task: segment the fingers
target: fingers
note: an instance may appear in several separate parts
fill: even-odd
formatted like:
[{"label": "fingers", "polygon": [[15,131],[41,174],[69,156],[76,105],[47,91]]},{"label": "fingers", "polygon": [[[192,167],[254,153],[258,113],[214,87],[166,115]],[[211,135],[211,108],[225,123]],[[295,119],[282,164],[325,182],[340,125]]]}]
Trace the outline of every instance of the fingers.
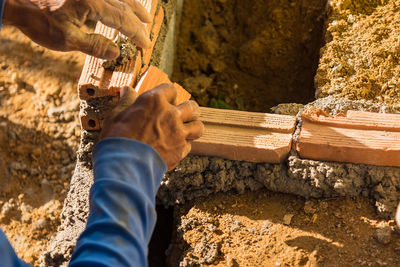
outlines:
[{"label": "fingers", "polygon": [[203,135],[204,131],[204,125],[201,121],[197,120],[195,121],[194,121],[187,123],[184,124],[184,127],[186,131],[187,135],[186,139],[189,140],[194,140],[199,138]]},{"label": "fingers", "polygon": [[132,105],[135,101],[137,97],[138,96],[136,91],[131,87],[127,86],[125,86],[121,88],[120,95],[120,100],[119,105],[122,106],[127,107]]},{"label": "fingers", "polygon": [[142,95],[148,94],[157,95],[167,98],[166,99],[170,104],[175,105],[176,100],[177,96],[178,93],[176,88],[171,84],[161,84],[153,89],[148,91]]},{"label": "fingers", "polygon": [[151,47],[151,42],[147,30],[142,22],[134,12],[127,11],[126,4],[116,0],[108,0],[102,7],[102,11],[100,17],[100,21],[109,26],[118,30],[123,34],[130,38],[134,43],[140,47],[147,49]]},{"label": "fingers", "polygon": [[86,33],[82,31],[77,27],[70,24],[68,46],[68,50],[74,50],[83,52],[92,56],[104,59],[112,60],[118,57],[120,53],[118,46],[113,42],[105,37],[99,34]]},{"label": "fingers", "polygon": [[182,117],[183,122],[188,122],[196,120],[198,120],[200,116],[200,111],[199,106],[196,102],[191,100],[192,101],[187,101],[183,103],[178,106],[177,107],[181,114],[181,119]]},{"label": "fingers", "polygon": [[182,155],[182,159],[184,158],[190,153],[191,149],[191,143],[189,142],[187,142],[184,150]]},{"label": "fingers", "polygon": [[400,202],[399,205],[398,204],[395,220],[396,218],[396,222],[398,226],[399,228],[400,226]]},{"label": "fingers", "polygon": [[125,2],[129,5],[132,10],[138,17],[142,22],[146,23],[150,23],[152,22],[152,18],[151,15],[150,15],[142,4],[136,0],[127,0],[123,1]]},{"label": "fingers", "polygon": [[113,116],[117,115],[125,110],[129,107],[133,105],[137,98],[137,92],[132,88],[127,86],[123,86],[125,87],[121,88],[120,95],[120,99],[117,105],[113,110],[112,112],[112,116]]}]

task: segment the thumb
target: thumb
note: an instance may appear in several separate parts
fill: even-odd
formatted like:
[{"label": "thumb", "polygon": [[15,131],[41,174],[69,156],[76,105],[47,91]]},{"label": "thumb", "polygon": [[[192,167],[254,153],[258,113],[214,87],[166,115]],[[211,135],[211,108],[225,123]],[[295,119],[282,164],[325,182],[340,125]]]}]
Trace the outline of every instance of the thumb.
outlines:
[{"label": "thumb", "polygon": [[127,86],[125,86],[121,88],[120,93],[120,100],[118,104],[118,107],[123,107],[123,109],[125,109],[133,104],[136,100],[138,96],[137,92],[131,87]]},{"label": "thumb", "polygon": [[75,26],[70,31],[69,45],[71,50],[77,50],[92,56],[103,59],[112,60],[116,58],[120,55],[120,50],[114,42],[100,34],[86,33],[81,30]]},{"label": "thumb", "polygon": [[127,86],[125,86],[121,88],[120,95],[120,99],[115,108],[112,110],[111,115],[110,117],[113,118],[125,110],[130,106],[133,105],[136,100],[137,96],[137,95],[136,91],[132,88]]}]

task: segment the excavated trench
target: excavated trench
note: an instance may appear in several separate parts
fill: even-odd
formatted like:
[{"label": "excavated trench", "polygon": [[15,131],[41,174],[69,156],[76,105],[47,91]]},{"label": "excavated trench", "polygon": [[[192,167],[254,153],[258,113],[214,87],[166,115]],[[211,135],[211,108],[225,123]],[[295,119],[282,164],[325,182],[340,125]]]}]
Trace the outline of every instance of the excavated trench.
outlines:
[{"label": "excavated trench", "polygon": [[[270,108],[282,103],[310,103],[314,98],[315,92],[314,81],[319,59],[319,52],[323,44],[323,31],[326,14],[326,0],[274,1],[253,0],[249,1],[222,1],[200,0],[200,1],[184,1],[180,25],[176,25],[177,42],[172,79],[185,87],[202,106],[264,112],[270,112]],[[150,244],[149,259],[150,266],[168,266],[163,260],[177,226],[173,224],[173,209],[158,206],[158,222]]]},{"label": "excavated trench", "polygon": [[249,111],[270,112],[270,108],[281,103],[300,103],[305,104],[311,102],[315,96],[314,78],[318,66],[320,49],[323,45],[323,30],[326,17],[326,0],[303,0],[299,1],[285,0],[276,0],[268,1],[260,0],[240,1],[236,0],[222,1],[200,0],[198,1],[185,1],[183,7],[174,66],[173,79],[182,84],[191,93],[201,106],[209,106],[219,108],[240,109]]}]

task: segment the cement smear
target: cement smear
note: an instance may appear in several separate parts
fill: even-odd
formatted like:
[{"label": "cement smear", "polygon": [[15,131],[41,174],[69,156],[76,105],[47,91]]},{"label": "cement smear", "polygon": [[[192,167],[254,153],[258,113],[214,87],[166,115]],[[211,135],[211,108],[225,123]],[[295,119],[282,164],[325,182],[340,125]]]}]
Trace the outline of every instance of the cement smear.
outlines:
[{"label": "cement smear", "polygon": [[[179,204],[202,196],[206,196],[216,192],[224,192],[232,190],[242,193],[246,190],[256,190],[263,187],[275,192],[289,193],[302,196],[306,198],[320,198],[349,196],[353,197],[361,195],[373,199],[378,213],[384,217],[391,217],[394,213],[397,204],[400,199],[400,182],[397,178],[400,174],[400,168],[343,163],[328,162],[300,159],[293,149],[288,159],[284,164],[258,164],[243,162],[239,162],[215,158],[191,156],[182,161],[178,168],[168,174],[163,181],[158,194],[158,200],[165,205]],[[327,97],[316,101],[307,105],[318,107],[333,115],[350,110],[399,113],[400,107],[387,106],[369,101],[353,101],[331,97]],[[297,104],[286,104],[274,109],[280,113],[289,113],[293,111],[301,110]],[[301,124],[300,118],[297,128],[294,138],[295,139]]]},{"label": "cement smear", "polygon": [[[255,191],[264,187],[271,191],[294,194],[307,198],[355,197],[360,195],[371,198],[375,203],[378,213],[384,217],[392,217],[400,197],[400,168],[328,162],[300,159],[293,150],[287,161],[283,164],[253,163],[233,161],[210,157],[189,156],[181,162],[175,170],[167,173],[162,182],[157,198],[159,203],[168,206],[181,204],[187,201],[206,196],[219,192],[235,191],[241,194],[247,190]],[[71,183],[71,187],[64,205],[62,216],[62,224],[57,235],[52,241],[48,251],[43,258],[46,265],[66,265],[73,250],[76,240],[84,228],[88,212],[88,202],[89,190],[93,180],[90,159],[90,153],[98,136],[93,133],[86,133],[81,140],[81,145],[78,155],[78,163]],[[333,115],[350,109],[379,112],[400,113],[400,108],[386,106],[368,101],[353,101],[331,97],[327,97],[308,104],[320,108]],[[299,105],[288,104],[282,105],[277,109],[281,114],[285,111],[298,112]]]},{"label": "cement smear", "polygon": [[[91,157],[93,148],[99,137],[99,132],[94,131],[90,132],[82,130],[80,146],[77,155],[77,164],[71,182],[70,190],[65,200],[61,218],[61,225],[56,236],[50,240],[47,252],[42,255],[40,261],[40,266],[67,266],[73,251],[77,239],[85,227],[89,209],[89,194],[90,188],[93,182],[93,174]],[[171,24],[174,25],[172,21],[176,3],[173,1],[161,1],[165,12],[165,17],[155,48],[151,61],[152,65],[159,66],[163,60],[161,52],[165,46],[171,45],[165,41]],[[80,109],[82,114],[93,116],[103,120],[105,117],[118,101],[118,97],[106,97],[85,101],[81,101]]]}]

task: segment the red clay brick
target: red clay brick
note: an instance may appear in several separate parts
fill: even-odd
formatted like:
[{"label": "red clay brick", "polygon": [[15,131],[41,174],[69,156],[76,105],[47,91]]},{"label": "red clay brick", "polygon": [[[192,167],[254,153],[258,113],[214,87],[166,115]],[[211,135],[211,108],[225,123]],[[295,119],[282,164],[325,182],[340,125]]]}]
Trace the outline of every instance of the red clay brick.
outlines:
[{"label": "red clay brick", "polygon": [[[152,89],[157,86],[164,83],[172,83],[169,79],[167,74],[166,74],[156,67],[150,66],[146,72],[142,76],[135,89],[138,94],[139,95],[147,91]],[[80,116],[81,120],[82,128],[86,130],[94,131],[95,130],[101,130],[102,125],[103,121],[95,117],[89,116],[85,114]],[[191,97],[190,93],[189,93],[178,84],[174,83],[174,86],[177,88],[178,92],[176,103],[178,105],[184,102],[189,100]]]},{"label": "red clay brick", "polygon": [[[96,58],[91,56],[86,56],[85,62],[80,79],[78,85],[78,91],[80,99],[87,99],[104,96],[104,92],[107,92],[110,78],[111,78],[112,72],[104,69],[101,65],[101,59]],[[116,30],[106,26],[100,22],[98,22],[95,31],[95,33],[101,34],[111,39],[116,34]]]},{"label": "red clay brick", "polygon": [[145,70],[148,66],[157,40],[163,22],[164,16],[164,12],[162,7],[160,7],[160,8],[154,19],[154,25],[151,31],[152,38],[152,44],[150,49],[144,49],[143,51],[142,70]]},{"label": "red clay brick", "polygon": [[[152,89],[157,86],[164,83],[172,83],[169,79],[167,74],[166,74],[155,66],[150,66],[147,71],[143,74],[135,89],[138,94],[139,95],[147,91]],[[178,105],[184,102],[190,100],[191,96],[186,90],[179,85],[175,83],[173,85],[177,88],[178,92],[176,103]]]},{"label": "red clay brick", "polygon": [[83,130],[84,129],[88,131],[96,131],[101,130],[103,121],[95,117],[91,117],[86,115],[80,114],[80,119]]},{"label": "red clay brick", "polygon": [[201,119],[205,125],[205,131],[203,136],[199,139],[193,142],[191,154],[222,157],[226,159],[253,162],[280,163],[286,158],[291,148],[292,136],[295,126],[296,120],[294,116],[290,116],[269,114],[206,108],[201,107]]},{"label": "red clay brick", "polygon": [[[142,51],[139,49],[136,57],[126,64],[117,68],[113,73],[113,71],[105,70],[102,66],[102,60],[89,56],[87,56],[78,86],[79,96],[82,99],[87,100],[93,98],[108,96],[115,96],[119,94],[119,91],[122,86],[134,86],[138,75],[142,67]],[[99,22],[96,27],[95,32],[103,35],[110,39],[114,38],[118,32],[116,30],[106,26]],[[159,1],[160,0],[138,0],[154,18]],[[146,58],[151,58],[152,48],[151,51],[146,53]],[[146,28],[150,31],[153,26],[150,22]],[[158,13],[163,15],[162,7]],[[154,25],[158,25],[155,22]]]},{"label": "red clay brick", "polygon": [[400,166],[400,115],[392,114],[382,114],[366,112],[348,111],[347,116],[341,115],[334,117],[328,115],[322,111],[317,109],[311,109],[304,112],[302,116],[303,121],[299,139],[296,148],[301,158],[305,158],[319,160],[354,163],[361,164],[368,164],[382,166]]}]

